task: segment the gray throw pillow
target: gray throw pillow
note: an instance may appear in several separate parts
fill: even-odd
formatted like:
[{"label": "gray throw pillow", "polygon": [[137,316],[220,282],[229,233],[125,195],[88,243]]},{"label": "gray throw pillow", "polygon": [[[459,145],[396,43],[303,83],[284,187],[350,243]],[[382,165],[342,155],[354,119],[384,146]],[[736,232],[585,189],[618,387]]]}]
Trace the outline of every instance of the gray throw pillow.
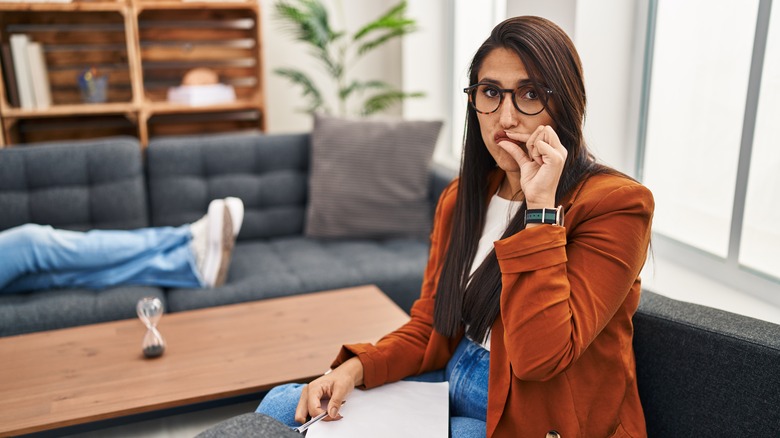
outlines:
[{"label": "gray throw pillow", "polygon": [[425,237],[430,232],[431,220],[428,183],[430,163],[442,121],[421,121],[357,119],[351,120],[316,114],[312,134],[312,153],[305,235],[312,237],[334,238],[347,237],[378,238],[401,236]]}]

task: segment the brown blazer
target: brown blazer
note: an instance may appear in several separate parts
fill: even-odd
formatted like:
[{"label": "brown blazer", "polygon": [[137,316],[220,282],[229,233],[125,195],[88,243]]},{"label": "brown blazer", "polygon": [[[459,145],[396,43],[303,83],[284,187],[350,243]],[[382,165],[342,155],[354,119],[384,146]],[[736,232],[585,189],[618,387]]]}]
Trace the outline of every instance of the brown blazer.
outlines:
[{"label": "brown blazer", "polygon": [[[648,251],[654,202],[650,190],[630,179],[614,175],[591,176],[576,187],[563,202],[565,227],[546,226],[527,229],[494,244],[502,275],[501,312],[492,327],[487,420],[487,436],[544,438],[548,434],[565,438],[646,437],[646,428],[636,384],[632,317],[638,306],[640,294],[640,273]],[[433,330],[433,313],[437,284],[447,245],[458,185],[456,180],[442,194],[435,214],[429,259],[419,300],[413,305],[410,322],[373,344],[345,345],[333,366],[357,354],[364,367],[364,387],[370,388],[420,373],[443,368],[460,340],[447,338]],[[494,194],[505,175],[500,170],[491,177],[490,194]]]}]

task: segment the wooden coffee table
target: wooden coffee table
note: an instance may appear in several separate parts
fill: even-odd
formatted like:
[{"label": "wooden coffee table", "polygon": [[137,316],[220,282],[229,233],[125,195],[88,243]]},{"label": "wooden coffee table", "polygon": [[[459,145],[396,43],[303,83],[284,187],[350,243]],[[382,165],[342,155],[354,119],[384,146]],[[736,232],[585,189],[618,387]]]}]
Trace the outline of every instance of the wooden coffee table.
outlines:
[{"label": "wooden coffee table", "polygon": [[10,337],[0,338],[0,436],[23,434],[265,391],[281,383],[311,380],[326,371],[343,343],[372,342],[406,322],[410,318],[374,285],[167,314],[162,317],[159,328],[168,345],[163,356],[155,359],[144,359],[140,347],[146,329],[140,321],[132,319]]}]

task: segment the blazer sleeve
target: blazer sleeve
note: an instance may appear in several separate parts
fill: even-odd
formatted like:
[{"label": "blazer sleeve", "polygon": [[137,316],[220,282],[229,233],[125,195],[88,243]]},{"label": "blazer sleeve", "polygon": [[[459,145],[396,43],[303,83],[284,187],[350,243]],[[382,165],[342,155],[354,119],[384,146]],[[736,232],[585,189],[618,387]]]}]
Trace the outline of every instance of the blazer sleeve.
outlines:
[{"label": "blazer sleeve", "polygon": [[495,243],[503,283],[500,302],[502,323],[504,327],[504,342],[514,375],[521,380],[548,380],[563,372],[574,363],[609,322],[626,299],[644,264],[649,244],[654,203],[651,192],[640,184],[618,177],[609,177],[611,181],[626,181],[619,185],[609,183],[582,191],[566,212],[565,221],[574,220],[563,227],[546,226],[527,229]]},{"label": "blazer sleeve", "polygon": [[364,368],[364,388],[371,388],[390,382],[394,382],[423,371],[423,361],[433,330],[433,315],[436,289],[449,234],[448,230],[457,189],[457,181],[454,181],[444,190],[437,203],[430,240],[429,258],[424,273],[421,295],[412,306],[410,320],[397,330],[385,336],[374,345],[368,343],[344,345],[331,367],[334,368],[353,356],[358,356]]}]

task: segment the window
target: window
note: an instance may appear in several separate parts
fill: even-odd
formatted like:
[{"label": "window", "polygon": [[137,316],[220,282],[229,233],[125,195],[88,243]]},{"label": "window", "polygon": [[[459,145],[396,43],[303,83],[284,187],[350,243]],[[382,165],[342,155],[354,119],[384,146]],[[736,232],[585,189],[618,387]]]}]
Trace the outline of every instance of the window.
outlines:
[{"label": "window", "polygon": [[780,4],[776,4],[771,13],[770,24],[767,37],[761,82],[762,91],[759,96],[749,172],[739,255],[739,261],[742,265],[767,275],[780,279],[780,189],[780,138],[777,134],[777,125],[780,120]]},{"label": "window", "polygon": [[780,113],[780,5],[770,12],[772,0],[651,0],[643,111],[637,174],[654,193],[656,201],[654,224],[657,251],[712,278],[773,302],[780,302],[780,228],[776,225],[780,219],[780,152],[778,136],[774,133]]}]

